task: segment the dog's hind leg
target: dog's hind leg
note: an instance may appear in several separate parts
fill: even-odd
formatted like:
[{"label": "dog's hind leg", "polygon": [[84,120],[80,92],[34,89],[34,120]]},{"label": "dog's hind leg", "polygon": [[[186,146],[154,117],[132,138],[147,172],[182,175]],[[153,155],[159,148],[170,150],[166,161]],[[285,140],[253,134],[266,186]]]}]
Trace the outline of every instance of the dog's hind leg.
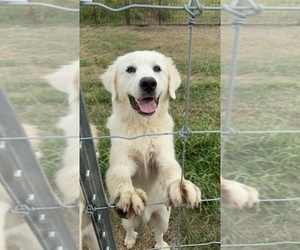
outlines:
[{"label": "dog's hind leg", "polygon": [[135,245],[138,234],[135,230],[138,227],[140,220],[138,217],[134,217],[130,219],[122,219],[122,224],[123,226],[126,231],[126,236],[124,241],[124,245],[128,248],[126,249],[130,249]]},{"label": "dog's hind leg", "polygon": [[170,207],[168,211],[167,209],[163,204],[159,210],[153,213],[151,219],[151,223],[154,227],[154,233],[156,244],[155,243],[155,248],[161,248],[170,250],[168,249],[171,249],[167,247],[170,246],[163,240],[163,236],[166,231],[167,231],[169,223],[170,211]]}]

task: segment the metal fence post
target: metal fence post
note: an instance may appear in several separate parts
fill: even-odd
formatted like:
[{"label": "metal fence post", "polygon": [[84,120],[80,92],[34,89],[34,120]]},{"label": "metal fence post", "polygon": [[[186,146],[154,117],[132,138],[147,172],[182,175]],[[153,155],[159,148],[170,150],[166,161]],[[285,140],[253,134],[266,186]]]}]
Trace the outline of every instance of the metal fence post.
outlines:
[{"label": "metal fence post", "polygon": [[37,238],[44,250],[73,250],[78,248],[66,223],[63,213],[64,207],[53,192],[35,154],[32,150],[27,137],[22,126],[15,115],[13,108],[4,90],[0,87],[0,142],[2,142],[0,150],[0,161],[1,165],[0,172],[0,181],[11,198],[15,205],[10,212],[21,214]]},{"label": "metal fence post", "polygon": [[81,140],[80,149],[80,182],[85,200],[87,205],[86,204],[85,212],[89,214],[93,225],[100,249],[103,250],[115,250],[116,247],[109,216],[109,209],[110,207],[107,201],[99,169],[96,155],[92,136],[85,108],[85,105],[82,93],[80,93],[80,136]]}]

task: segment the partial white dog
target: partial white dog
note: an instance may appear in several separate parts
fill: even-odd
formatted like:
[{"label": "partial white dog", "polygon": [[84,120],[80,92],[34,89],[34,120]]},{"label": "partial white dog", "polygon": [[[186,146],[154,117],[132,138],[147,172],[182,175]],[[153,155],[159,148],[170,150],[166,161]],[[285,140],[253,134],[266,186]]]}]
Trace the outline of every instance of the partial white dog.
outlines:
[{"label": "partial white dog", "polygon": [[[152,221],[154,226],[155,240],[155,247],[169,247],[163,239],[163,234],[167,231],[170,213],[169,205],[178,206],[185,204],[191,207],[197,206],[201,198],[201,194],[199,188],[189,181],[184,179],[181,183],[181,168],[175,157],[173,141],[173,136],[167,136],[147,136],[130,140],[113,138],[110,153],[110,165],[106,175],[106,183],[111,200],[122,219],[123,226],[127,232],[124,243],[129,250],[134,246],[138,234],[135,230],[139,223],[140,216],[144,222]],[[175,93],[181,82],[180,76],[171,59],[157,52],[151,51],[136,51],[120,57],[115,61],[101,77],[104,85],[112,96],[113,112],[107,123],[111,136],[133,137],[141,135],[173,132],[173,121],[168,112],[169,106],[169,97],[175,98]],[[163,202],[164,204],[152,206],[146,203]]]},{"label": "partial white dog", "polygon": [[[63,158],[62,168],[57,172],[56,179],[56,183],[63,196],[64,203],[69,204],[79,204],[80,208],[79,213],[75,212],[75,216],[79,216],[79,240],[83,239],[83,243],[85,245],[90,249],[98,249],[98,244],[93,227],[88,216],[83,213],[85,204],[84,199],[80,191],[81,190],[79,182],[79,104],[79,73],[80,71],[79,64],[78,60],[62,67],[55,72],[45,77],[48,81],[50,85],[68,95],[69,114],[61,118],[56,126],[62,130],[67,138],[67,143]],[[95,126],[91,126],[93,135],[97,135],[97,130]],[[83,244],[79,242],[80,250]]]},{"label": "partial white dog", "polygon": [[79,61],[77,60],[68,65],[65,65],[55,72],[44,77],[50,85],[62,92],[68,94],[69,114],[59,120],[57,127],[61,129],[67,137],[67,143],[63,158],[63,167],[57,172],[56,179],[56,183],[60,191],[63,195],[64,201],[67,204],[78,204],[79,200],[79,192],[80,188],[79,181]]}]

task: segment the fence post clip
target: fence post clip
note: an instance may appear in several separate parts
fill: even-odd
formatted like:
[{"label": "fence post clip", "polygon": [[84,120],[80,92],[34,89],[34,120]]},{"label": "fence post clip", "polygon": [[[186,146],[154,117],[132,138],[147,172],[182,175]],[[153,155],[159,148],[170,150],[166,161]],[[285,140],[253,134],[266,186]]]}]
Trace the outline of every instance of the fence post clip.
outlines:
[{"label": "fence post clip", "polygon": [[84,212],[90,215],[95,214],[93,213],[97,210],[96,209],[92,204],[90,204],[86,205],[86,207],[84,208]]},{"label": "fence post clip", "polygon": [[188,125],[183,125],[183,126],[179,132],[178,132],[181,137],[182,141],[182,143],[185,143],[187,141],[187,137],[192,135],[193,134],[192,130],[191,130],[186,126]]},{"label": "fence post clip", "polygon": [[[203,12],[203,5],[200,4],[198,0],[189,0],[187,5],[186,3],[184,6],[185,10],[188,12],[190,16],[189,17],[188,25],[191,26],[195,24],[195,18],[197,15],[201,15]],[[197,9],[198,13],[193,13],[195,12],[191,11],[191,6],[192,8],[195,2]]]},{"label": "fence post clip", "polygon": [[10,212],[14,213],[18,213],[23,215],[27,215],[28,214],[32,211],[34,210],[32,209],[28,206],[25,204],[19,204],[17,205],[16,205],[10,209]]}]

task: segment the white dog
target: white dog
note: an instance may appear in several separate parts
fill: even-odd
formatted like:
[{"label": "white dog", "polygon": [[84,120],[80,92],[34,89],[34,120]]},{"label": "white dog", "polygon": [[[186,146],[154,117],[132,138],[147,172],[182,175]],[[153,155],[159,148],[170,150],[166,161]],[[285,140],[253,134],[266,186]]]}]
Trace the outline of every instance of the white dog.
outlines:
[{"label": "white dog", "polygon": [[[57,172],[56,179],[56,183],[63,196],[64,203],[69,204],[79,204],[80,208],[80,212],[76,211],[75,216],[79,216],[79,226],[78,230],[80,230],[79,240],[83,239],[84,244],[90,249],[98,249],[98,244],[92,224],[90,222],[89,216],[83,213],[85,202],[80,190],[79,177],[79,100],[79,75],[80,69],[78,60],[62,67],[55,72],[45,77],[48,81],[50,85],[68,95],[69,114],[61,118],[56,126],[61,129],[67,137],[67,143],[63,158],[62,168]],[[92,134],[97,135],[97,129],[91,124]],[[82,248],[82,243],[79,241],[80,248]]]},{"label": "white dog", "polygon": [[79,192],[80,188],[79,181],[79,62],[78,60],[62,67],[53,73],[46,76],[43,78],[47,79],[49,84],[58,90],[68,94],[69,114],[59,120],[57,127],[63,131],[65,136],[68,136],[67,143],[63,159],[63,167],[57,172],[56,179],[56,183],[60,191],[63,195],[64,201],[67,204],[78,204],[79,200]]},{"label": "white dog", "polygon": [[[163,239],[163,234],[167,231],[170,212],[169,206],[172,205],[176,207],[185,204],[191,207],[197,206],[201,198],[200,189],[184,178],[181,183],[181,168],[175,157],[173,141],[173,136],[167,136],[146,136],[131,140],[113,138],[110,155],[110,165],[106,175],[106,183],[111,201],[122,218],[122,225],[127,230],[125,244],[129,250],[134,246],[138,234],[135,230],[139,223],[139,216],[141,216],[144,222],[152,221],[154,226],[156,247],[169,247]],[[107,124],[111,136],[134,137],[140,135],[173,132],[173,121],[168,112],[169,106],[169,97],[175,98],[175,92],[181,82],[179,73],[175,67],[172,60],[157,52],[151,51],[138,51],[119,57],[101,77],[104,85],[112,96],[113,113],[110,117]],[[146,203],[163,202],[164,204],[152,206]]]}]

